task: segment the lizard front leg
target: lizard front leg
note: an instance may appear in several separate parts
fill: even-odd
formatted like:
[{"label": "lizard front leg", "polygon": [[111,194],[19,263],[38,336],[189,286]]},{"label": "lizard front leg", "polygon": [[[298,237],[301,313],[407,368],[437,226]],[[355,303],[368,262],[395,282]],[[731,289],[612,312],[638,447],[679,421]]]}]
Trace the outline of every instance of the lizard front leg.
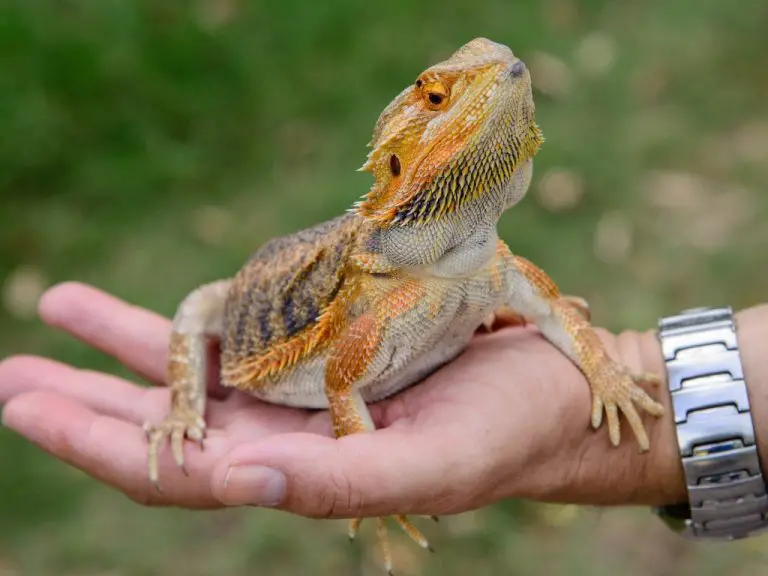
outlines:
[{"label": "lizard front leg", "polygon": [[544,336],[579,367],[589,382],[592,394],[592,406],[591,421],[593,428],[599,428],[605,412],[611,443],[618,446],[620,440],[619,409],[624,414],[642,451],[650,449],[648,436],[637,407],[659,418],[664,412],[662,405],[650,397],[638,384],[643,382],[657,385],[661,380],[659,376],[651,374],[634,374],[610,357],[604,345],[591,325],[571,299],[562,296],[553,280],[542,270],[524,258],[514,256],[503,242],[499,241],[498,254],[507,273],[507,285],[509,306],[525,316],[532,318]]},{"label": "lizard front leg", "polygon": [[159,477],[158,454],[162,443],[169,438],[175,463],[184,470],[183,441],[185,437],[198,442],[202,446],[206,426],[204,418],[207,388],[206,383],[207,367],[205,337],[220,335],[224,313],[224,306],[231,280],[221,280],[200,287],[187,296],[177,310],[171,331],[167,369],[167,383],[171,392],[171,407],[169,415],[160,423],[155,425],[148,422],[143,425],[149,441],[148,458],[149,479],[159,490]]},{"label": "lizard front leg", "polygon": [[[326,366],[325,387],[334,433],[337,438],[353,434],[375,431],[375,426],[359,390],[355,387],[365,376],[369,376],[385,338],[389,322],[401,313],[414,307],[425,293],[425,288],[417,282],[410,282],[389,292],[380,309],[375,307],[355,319],[346,329],[332,347]],[[386,527],[386,517],[378,517],[377,522],[377,534],[388,573],[392,575],[392,557]],[[422,548],[431,549],[426,538],[404,515],[393,515],[395,522]],[[350,539],[354,539],[363,518],[350,519],[349,530]]]}]

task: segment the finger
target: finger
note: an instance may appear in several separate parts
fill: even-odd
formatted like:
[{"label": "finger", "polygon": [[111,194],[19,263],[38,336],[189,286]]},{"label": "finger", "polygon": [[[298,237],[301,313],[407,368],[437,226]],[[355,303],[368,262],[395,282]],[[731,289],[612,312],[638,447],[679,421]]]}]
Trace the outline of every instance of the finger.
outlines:
[{"label": "finger", "polygon": [[147,420],[157,420],[167,411],[167,401],[163,402],[156,393],[161,390],[145,389],[113,376],[93,371],[77,369],[65,364],[45,358],[32,356],[15,356],[0,362],[0,403],[5,403],[18,395],[33,392],[45,392],[65,395],[95,412],[130,422],[138,425]]},{"label": "finger", "polygon": [[10,400],[3,411],[3,425],[27,438],[40,448],[91,476],[119,490],[134,500],[145,505],[169,505],[200,509],[222,507],[210,492],[210,473],[217,461],[226,451],[226,445],[222,437],[212,437],[207,441],[206,450],[202,452],[194,446],[187,450],[188,477],[184,476],[170,459],[162,457],[161,481],[163,491],[159,492],[149,483],[147,471],[147,447],[144,433],[140,427],[114,418],[99,415],[75,400],[52,393],[34,392],[17,396]]},{"label": "finger", "polygon": [[[287,491],[284,499],[267,504],[305,516],[341,518],[377,516],[394,514],[442,514],[468,509],[488,488],[478,470],[482,465],[475,462],[458,461],[455,454],[477,454],[471,450],[462,450],[451,435],[415,434],[406,430],[390,428],[367,434],[352,435],[339,440],[303,433],[279,435],[259,443],[237,447],[218,465],[211,478],[213,494],[227,505],[255,504],[265,505],[251,487],[249,475],[251,466],[255,467],[260,482],[264,469],[281,471],[287,479]],[[452,482],[444,482],[449,474]]]},{"label": "finger", "polygon": [[68,282],[51,287],[42,297],[39,306],[40,315],[46,323],[62,329],[115,358],[141,376],[156,384],[164,383],[168,341],[171,325],[169,320],[157,314],[130,304],[93,287],[75,282]]},{"label": "finger", "polygon": [[588,303],[584,298],[570,295],[563,296],[563,298],[578,311],[581,316],[587,321],[591,321],[591,312],[590,307]]}]

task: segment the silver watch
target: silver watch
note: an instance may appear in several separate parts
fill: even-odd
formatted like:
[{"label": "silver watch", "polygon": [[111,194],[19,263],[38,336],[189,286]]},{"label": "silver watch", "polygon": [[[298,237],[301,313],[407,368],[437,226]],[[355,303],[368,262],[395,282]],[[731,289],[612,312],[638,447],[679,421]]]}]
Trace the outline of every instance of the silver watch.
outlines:
[{"label": "silver watch", "polygon": [[768,499],[757,449],[747,387],[742,368],[733,314],[731,308],[696,308],[660,320],[658,333],[667,367],[668,381],[688,495],[688,502],[655,510],[673,530],[690,539],[734,539],[753,535],[768,528]]}]

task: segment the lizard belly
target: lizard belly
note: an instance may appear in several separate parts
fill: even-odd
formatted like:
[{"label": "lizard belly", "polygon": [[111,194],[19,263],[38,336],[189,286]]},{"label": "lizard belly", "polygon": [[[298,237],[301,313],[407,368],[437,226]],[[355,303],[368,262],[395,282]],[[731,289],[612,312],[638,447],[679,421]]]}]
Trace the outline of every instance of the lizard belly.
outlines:
[{"label": "lizard belly", "polygon": [[[382,343],[365,376],[355,385],[366,402],[374,402],[385,398],[421,381],[434,371],[457,357],[467,345],[477,328],[487,316],[501,305],[502,295],[488,275],[473,278],[443,282],[439,305],[428,299],[418,305],[418,309],[392,322]],[[254,396],[268,402],[290,406],[319,409],[329,407],[325,391],[324,378],[327,350],[317,355],[304,359],[265,386],[248,391]]]},{"label": "lizard belly", "polygon": [[328,402],[325,392],[324,377],[327,354],[322,353],[315,356],[302,360],[281,375],[270,379],[269,383],[258,388],[250,389],[246,392],[255,397],[270,403],[302,408],[320,409],[328,407]]},{"label": "lizard belly", "polygon": [[[464,349],[485,316],[473,317],[455,318],[455,322],[449,322],[433,333],[437,338],[425,340],[424,345],[415,348],[395,342],[389,347],[390,365],[381,375],[371,381],[360,385],[363,398],[366,402],[374,402],[385,398],[421,381],[445,364],[456,358]],[[429,332],[426,328],[423,332],[425,339]]]}]

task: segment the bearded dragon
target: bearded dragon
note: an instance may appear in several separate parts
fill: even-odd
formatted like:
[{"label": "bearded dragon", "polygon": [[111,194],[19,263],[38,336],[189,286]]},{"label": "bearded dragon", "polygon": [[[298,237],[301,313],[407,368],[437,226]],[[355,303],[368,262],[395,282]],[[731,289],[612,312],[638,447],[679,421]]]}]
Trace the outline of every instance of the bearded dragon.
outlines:
[{"label": "bearded dragon", "polygon": [[[297,407],[328,408],[336,437],[375,430],[366,406],[416,383],[460,354],[478,328],[500,318],[508,323],[534,322],[543,336],[579,367],[589,383],[592,398],[591,425],[598,429],[605,413],[611,443],[620,444],[619,410],[624,414],[642,451],[649,450],[649,440],[638,409],[660,417],[664,408],[637,384],[659,382],[654,374],[634,374],[611,358],[590,323],[587,304],[579,298],[563,296],[551,278],[529,261],[513,253],[496,232],[500,215],[523,198],[531,182],[533,160],[544,139],[535,121],[530,72],[508,47],[480,37],[467,43],[444,61],[427,68],[382,111],[373,131],[368,157],[361,170],[372,173],[375,181],[366,195],[345,215],[264,244],[232,278],[211,282],[192,291],[179,306],[173,321],[167,375],[172,401],[169,416],[157,425],[147,424],[150,480],[158,485],[158,449],[169,440],[177,465],[184,466],[183,439],[202,442],[205,434],[206,370],[205,337],[221,339],[221,383],[268,402]],[[420,546],[428,547],[427,540],[404,515],[393,518]],[[392,573],[384,518],[377,518],[377,529],[384,551],[386,568]],[[354,536],[362,519],[351,520],[350,535]]]}]

